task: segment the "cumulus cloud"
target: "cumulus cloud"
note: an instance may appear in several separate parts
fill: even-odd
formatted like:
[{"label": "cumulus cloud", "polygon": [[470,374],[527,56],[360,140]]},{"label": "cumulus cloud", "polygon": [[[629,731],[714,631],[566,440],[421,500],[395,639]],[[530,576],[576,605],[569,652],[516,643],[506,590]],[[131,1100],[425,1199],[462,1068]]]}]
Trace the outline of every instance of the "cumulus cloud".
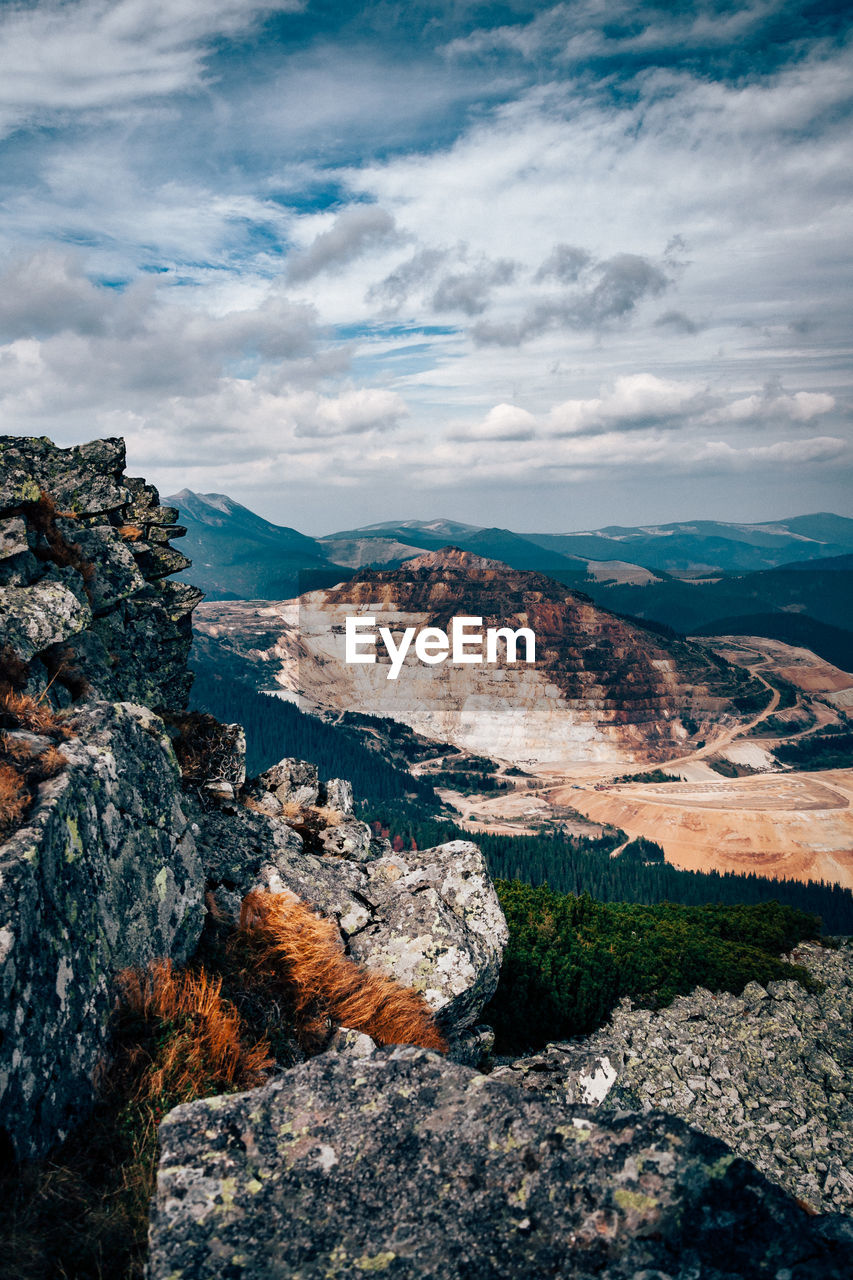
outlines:
[{"label": "cumulus cloud", "polygon": [[682,425],[686,419],[707,408],[709,401],[707,389],[702,384],[662,379],[648,373],[618,377],[612,389],[595,398],[568,400],[553,407],[547,419],[548,435],[563,436],[600,433],[618,428],[622,430],[634,430],[649,426]]},{"label": "cumulus cloud", "polygon": [[831,394],[800,391],[791,395],[786,393],[775,383],[764,389],[762,394],[755,394],[735,400],[725,409],[725,416],[733,422],[748,423],[786,419],[790,421],[806,423],[817,417],[831,412],[836,406],[836,399]]},{"label": "cumulus cloud", "polygon": [[387,242],[395,233],[395,219],[384,210],[372,205],[357,205],[348,208],[338,215],[331,229],[319,234],[306,249],[290,256],[285,278],[291,283],[302,284],[333,268],[345,266],[377,246]]},{"label": "cumulus cloud", "polygon": [[49,247],[10,262],[0,276],[0,338],[16,339],[35,336],[44,336],[68,330],[86,334],[102,333],[119,299],[103,289],[99,289],[84,275],[79,259],[69,252]]},{"label": "cumulus cloud", "polygon": [[449,250],[431,248],[426,248],[418,251],[398,266],[380,281],[369,288],[367,295],[367,301],[385,303],[398,308],[414,293],[420,291],[432,281],[449,256]]},{"label": "cumulus cloud", "polygon": [[447,274],[440,280],[432,298],[431,305],[435,311],[460,311],[469,316],[480,314],[485,310],[494,288],[513,282],[518,265],[508,259],[490,261],[484,257],[469,270]]},{"label": "cumulus cloud", "polygon": [[408,412],[405,402],[399,394],[384,389],[372,388],[349,389],[334,397],[322,396],[315,393],[306,393],[292,402],[289,408],[296,436],[341,436],[362,435],[371,431],[385,432],[396,427]]},{"label": "cumulus cloud", "polygon": [[534,277],[535,282],[555,280],[563,284],[575,284],[581,273],[591,262],[591,254],[585,249],[565,244],[557,244],[538,269]]}]

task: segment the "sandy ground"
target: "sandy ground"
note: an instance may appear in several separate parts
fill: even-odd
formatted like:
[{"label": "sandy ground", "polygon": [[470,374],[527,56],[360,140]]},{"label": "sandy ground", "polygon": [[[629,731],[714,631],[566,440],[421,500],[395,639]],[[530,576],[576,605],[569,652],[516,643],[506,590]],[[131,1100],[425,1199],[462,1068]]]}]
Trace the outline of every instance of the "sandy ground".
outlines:
[{"label": "sandy ground", "polygon": [[713,646],[760,677],[778,673],[801,689],[796,708],[778,714],[778,693],[750,725],[723,731],[702,748],[659,767],[685,781],[660,784],[614,784],[613,777],[629,769],[567,760],[563,768],[537,768],[537,790],[491,796],[448,796],[460,809],[470,829],[523,833],[549,818],[578,833],[593,834],[593,829],[574,822],[566,810],[578,811],[598,827],[608,824],[622,828],[630,837],[644,836],[662,844],[668,861],[683,869],[758,874],[778,878],[821,879],[853,888],[853,770],[835,770],[816,773],[770,772],[739,779],[724,779],[711,768],[708,760],[721,755],[764,770],[773,763],[768,751],[778,739],[748,736],[770,715],[781,714],[781,719],[795,719],[807,709],[814,718],[811,733],[838,719],[830,702],[853,691],[853,678],[806,651],[758,637],[714,638]]},{"label": "sandy ground", "polygon": [[853,888],[853,770],[837,770],[820,773],[780,774],[738,779],[653,785],[635,784],[610,787],[606,790],[558,788],[549,794],[556,803],[570,803],[594,820],[613,823],[633,837],[642,835],[657,841],[664,849],[668,861],[686,870],[752,872],[776,878],[821,879]]}]

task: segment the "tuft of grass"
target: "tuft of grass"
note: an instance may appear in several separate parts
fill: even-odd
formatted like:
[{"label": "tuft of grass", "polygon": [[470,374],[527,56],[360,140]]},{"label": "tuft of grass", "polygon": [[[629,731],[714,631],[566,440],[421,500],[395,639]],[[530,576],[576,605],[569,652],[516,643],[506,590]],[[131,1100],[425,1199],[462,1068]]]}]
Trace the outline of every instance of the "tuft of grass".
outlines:
[{"label": "tuft of grass", "polygon": [[142,972],[127,970],[118,979],[119,998],[114,1021],[113,1061],[102,1074],[99,1101],[83,1125],[46,1160],[6,1164],[0,1175],[0,1280],[143,1280],[148,1218],[157,1165],[157,1124],[173,1106],[202,1096],[232,1092],[262,1084],[272,1063],[268,1043],[245,1038],[238,1013],[221,994],[222,981],[199,970],[180,970],[161,960]]},{"label": "tuft of grass", "polygon": [[222,995],[222,977],[211,976],[204,970],[176,970],[169,959],[152,962],[145,971],[126,969],[117,979],[121,1025],[120,1050],[113,1067],[114,1077],[125,1082],[124,1090],[131,1104],[148,1111],[158,1123],[165,1111],[179,1102],[211,1094],[251,1088],[261,1084],[274,1063],[267,1041],[247,1043],[238,1011]]},{"label": "tuft of grass", "polygon": [[149,1205],[157,1166],[157,1125],[171,1107],[202,1097],[256,1087],[264,1082],[273,1066],[300,1060],[296,1036],[315,1050],[326,1040],[329,1018],[367,1032],[381,1043],[411,1042],[439,1049],[447,1048],[420,995],[391,981],[363,971],[343,954],[337,928],[292,895],[254,893],[245,898],[240,928],[235,931],[212,913],[202,962],[185,969],[161,959],[142,970],[126,970],[118,977],[111,1060],[101,1072],[97,1105],[69,1139],[44,1161],[0,1163],[0,1280],[144,1280]]},{"label": "tuft of grass", "polygon": [[414,1044],[446,1053],[447,1044],[421,994],[361,967],[345,955],[336,923],[318,915],[293,895],[253,891],[244,898],[236,944],[243,950],[247,985],[255,981],[283,994],[290,1005],[305,1048],[318,1048],[327,1037],[331,1022],[365,1032],[380,1044]]},{"label": "tuft of grass", "polygon": [[28,806],[29,797],[22,778],[13,766],[4,762],[0,762],[0,840],[19,826]]},{"label": "tuft of grass", "polygon": [[50,704],[27,694],[18,692],[8,685],[0,685],[0,728],[13,729],[23,729],[34,733],[67,737],[71,736],[71,730],[59,719],[55,710]]},{"label": "tuft of grass", "polygon": [[0,840],[19,828],[35,798],[39,784],[61,772],[67,762],[57,746],[52,744],[41,750],[12,736],[7,730],[23,729],[34,733],[68,736],[69,730],[56,719],[53,709],[24,694],[18,693],[9,686],[0,686]]},{"label": "tuft of grass", "polygon": [[137,541],[143,538],[143,530],[138,526],[131,524],[125,524],[118,527],[118,532],[123,539],[130,541]]}]

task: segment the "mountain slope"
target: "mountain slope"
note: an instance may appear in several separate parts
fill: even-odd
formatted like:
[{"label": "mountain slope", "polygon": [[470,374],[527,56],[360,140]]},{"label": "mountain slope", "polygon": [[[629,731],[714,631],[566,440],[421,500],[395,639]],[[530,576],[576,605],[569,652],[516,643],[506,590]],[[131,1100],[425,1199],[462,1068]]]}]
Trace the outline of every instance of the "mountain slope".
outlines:
[{"label": "mountain slope", "polygon": [[205,591],[207,598],[212,600],[285,598],[297,594],[300,588],[300,573],[322,571],[326,582],[336,581],[342,575],[331,568],[326,552],[317,541],[290,528],[273,524],[222,494],[200,494],[184,489],[166,500],[179,509],[181,522],[188,528],[184,546],[193,563],[188,579]]},{"label": "mountain slope", "polygon": [[853,520],[827,513],[818,513],[765,523],[740,524],[711,521],[676,522],[639,528],[612,526],[593,531],[552,535],[528,534],[528,539],[547,549],[569,556],[579,556],[602,560],[621,559],[652,569],[669,571],[706,570],[748,571],[775,567],[787,562],[839,555],[853,551]]},{"label": "mountain slope", "polygon": [[[256,665],[256,687],[284,690],[311,709],[359,711],[400,720],[426,736],[521,764],[572,760],[662,760],[677,754],[690,737],[702,737],[721,724],[733,724],[764,706],[768,692],[743,672],[728,666],[703,647],[649,631],[596,607],[590,599],[540,574],[516,570],[454,548],[426,554],[394,570],[365,570],[347,582],[280,604],[204,604],[196,613],[197,631],[210,643]],[[375,665],[347,664],[344,654],[345,620],[357,614],[373,618],[398,638],[407,627],[449,629],[452,617],[481,617],[483,627],[530,627],[536,634],[536,662],[509,664],[502,649],[496,664],[452,662],[427,666],[410,651],[396,679],[388,679],[388,656],[378,644]]]}]

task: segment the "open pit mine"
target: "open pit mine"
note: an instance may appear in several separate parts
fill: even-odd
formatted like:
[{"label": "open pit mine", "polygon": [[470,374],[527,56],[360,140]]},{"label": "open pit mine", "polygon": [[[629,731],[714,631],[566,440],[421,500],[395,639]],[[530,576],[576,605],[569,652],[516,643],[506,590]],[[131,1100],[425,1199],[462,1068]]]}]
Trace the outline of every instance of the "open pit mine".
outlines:
[{"label": "open pit mine", "polygon": [[[572,762],[632,763],[665,760],[681,754],[720,726],[736,727],[761,710],[769,695],[766,686],[704,647],[628,621],[593,604],[588,597],[538,573],[517,570],[454,548],[427,553],[394,570],[364,570],[352,580],[284,602],[238,601],[202,603],[195,616],[199,647],[222,668],[232,659],[251,666],[256,687],[296,701],[305,710],[323,713],[348,710],[393,718],[434,739],[520,765],[565,767]],[[408,629],[452,632],[455,617],[481,618],[483,631],[529,629],[535,636],[535,662],[515,662],[499,647],[496,661],[422,661],[411,644],[395,679],[388,679],[391,657],[386,646],[377,645],[375,663],[347,663],[347,618],[370,618],[399,644]]]}]

